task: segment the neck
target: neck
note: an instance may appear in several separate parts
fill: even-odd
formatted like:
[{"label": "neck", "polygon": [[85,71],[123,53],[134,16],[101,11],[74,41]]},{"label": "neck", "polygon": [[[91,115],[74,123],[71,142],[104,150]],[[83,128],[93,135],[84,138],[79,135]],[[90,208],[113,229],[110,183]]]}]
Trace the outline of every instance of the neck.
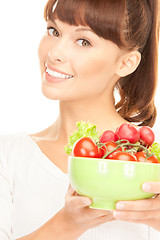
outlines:
[{"label": "neck", "polygon": [[75,101],[60,101],[59,106],[59,116],[57,120],[53,126],[52,126],[54,130],[54,135],[56,132],[56,138],[60,140],[65,142],[67,141],[69,136],[76,130],[76,122],[83,121],[88,121],[96,125],[97,127],[97,131],[103,132],[104,131],[108,129],[115,131],[116,128],[123,123],[126,122],[120,115],[116,112],[114,104],[114,100],[113,96],[108,97],[108,95],[104,100],[103,96],[100,96],[99,99],[91,99]]}]

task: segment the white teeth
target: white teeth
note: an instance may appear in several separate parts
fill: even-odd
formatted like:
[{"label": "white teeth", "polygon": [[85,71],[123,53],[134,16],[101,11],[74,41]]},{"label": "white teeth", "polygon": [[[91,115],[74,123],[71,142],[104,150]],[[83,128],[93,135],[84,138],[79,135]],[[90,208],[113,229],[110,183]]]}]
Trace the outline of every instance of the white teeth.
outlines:
[{"label": "white teeth", "polygon": [[47,66],[46,71],[47,73],[52,76],[57,78],[68,79],[74,77],[70,75],[65,75],[52,70],[50,70]]}]

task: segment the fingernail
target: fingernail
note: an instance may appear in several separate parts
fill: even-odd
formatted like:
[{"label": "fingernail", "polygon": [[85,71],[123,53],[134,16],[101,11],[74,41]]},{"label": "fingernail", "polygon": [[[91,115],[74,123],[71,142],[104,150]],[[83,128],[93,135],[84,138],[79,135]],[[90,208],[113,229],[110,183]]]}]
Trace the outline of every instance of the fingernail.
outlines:
[{"label": "fingernail", "polygon": [[125,207],[123,203],[119,202],[116,204],[116,208],[120,210],[123,210]]},{"label": "fingernail", "polygon": [[146,183],[145,182],[142,186],[142,190],[148,192],[150,192],[151,188],[150,189],[150,184]]}]

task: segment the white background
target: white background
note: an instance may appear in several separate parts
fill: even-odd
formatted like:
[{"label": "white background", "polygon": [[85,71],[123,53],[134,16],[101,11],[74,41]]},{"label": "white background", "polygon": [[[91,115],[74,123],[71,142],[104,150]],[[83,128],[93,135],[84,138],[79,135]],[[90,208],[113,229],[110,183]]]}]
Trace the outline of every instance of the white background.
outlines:
[{"label": "white background", "polygon": [[[0,134],[4,134],[22,132],[26,132],[31,133],[39,131],[47,127],[55,121],[58,115],[58,101],[51,101],[44,97],[41,92],[41,81],[38,56],[37,51],[40,40],[46,30],[46,24],[42,14],[47,0],[29,0],[25,1],[19,0],[0,1]],[[160,129],[159,122],[160,124],[160,104],[158,104],[160,92],[160,76],[159,79],[159,84],[156,96],[156,105],[158,109],[158,115],[155,127],[156,128]]]}]

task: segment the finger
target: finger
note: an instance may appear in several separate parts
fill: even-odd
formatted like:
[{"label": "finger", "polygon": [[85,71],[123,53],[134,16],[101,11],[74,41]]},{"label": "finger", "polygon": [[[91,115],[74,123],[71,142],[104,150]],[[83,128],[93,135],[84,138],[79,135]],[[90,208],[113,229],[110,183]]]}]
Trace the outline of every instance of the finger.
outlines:
[{"label": "finger", "polygon": [[142,186],[142,190],[146,192],[153,193],[157,194],[160,193],[160,182],[145,182]]},{"label": "finger", "polygon": [[68,189],[68,190],[65,196],[65,200],[67,200],[71,197],[75,195],[76,192],[70,183]]},{"label": "finger", "polygon": [[109,215],[104,215],[106,216],[102,216],[97,219],[97,223],[102,224],[106,222],[115,220],[113,216]]},{"label": "finger", "polygon": [[89,208],[85,210],[85,213],[91,217],[92,218],[96,218],[108,216],[112,216],[113,218],[113,211],[107,210],[101,210]]},{"label": "finger", "polygon": [[73,194],[73,196],[81,196],[75,191]]},{"label": "finger", "polygon": [[70,183],[69,186],[68,191],[71,196],[75,191],[75,190]]},{"label": "finger", "polygon": [[114,210],[113,215],[116,218],[114,219],[121,220],[138,220],[139,222],[144,220],[145,222],[148,219],[153,219],[153,215],[155,220],[160,218],[160,211],[155,210],[151,211],[120,211]]},{"label": "finger", "polygon": [[74,196],[69,199],[69,204],[73,206],[72,207],[80,208],[85,207],[89,207],[87,206],[91,205],[92,201],[91,199],[83,196]]},{"label": "finger", "polygon": [[[151,218],[149,219],[121,219],[123,222],[124,221],[134,223],[138,223],[145,224],[151,226],[151,223],[155,224],[154,223],[155,219]],[[120,219],[119,219],[115,219],[117,220],[121,220]]]},{"label": "finger", "polygon": [[116,203],[116,209],[118,210],[122,210],[129,211],[127,210],[136,211],[141,211],[152,210],[156,210],[160,209],[160,197],[158,197],[153,199],[151,198],[152,199],[147,199],[132,201],[120,201]]},{"label": "finger", "polygon": [[115,220],[113,217],[114,216],[103,216],[105,217],[101,217],[93,221],[93,223],[91,223],[91,228],[94,228],[104,223]]}]

